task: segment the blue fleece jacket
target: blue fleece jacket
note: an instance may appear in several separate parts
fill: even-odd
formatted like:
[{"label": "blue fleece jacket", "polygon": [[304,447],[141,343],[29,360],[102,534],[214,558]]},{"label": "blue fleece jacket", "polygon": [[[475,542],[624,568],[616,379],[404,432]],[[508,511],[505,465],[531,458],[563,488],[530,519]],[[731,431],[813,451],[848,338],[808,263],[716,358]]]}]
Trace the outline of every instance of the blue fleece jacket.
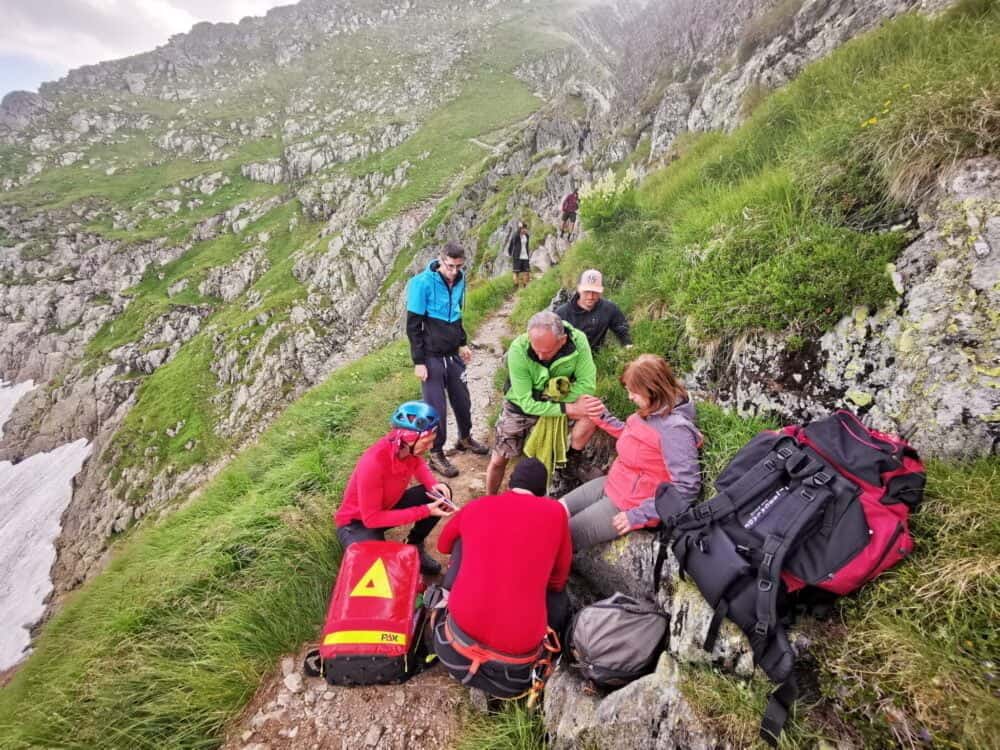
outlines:
[{"label": "blue fleece jacket", "polygon": [[465,291],[465,273],[459,273],[453,285],[449,286],[439,271],[440,262],[435,259],[429,263],[425,270],[411,279],[407,288],[407,333],[410,344],[412,361],[416,364],[424,364],[427,357],[450,356],[466,343],[466,336],[461,322]]}]

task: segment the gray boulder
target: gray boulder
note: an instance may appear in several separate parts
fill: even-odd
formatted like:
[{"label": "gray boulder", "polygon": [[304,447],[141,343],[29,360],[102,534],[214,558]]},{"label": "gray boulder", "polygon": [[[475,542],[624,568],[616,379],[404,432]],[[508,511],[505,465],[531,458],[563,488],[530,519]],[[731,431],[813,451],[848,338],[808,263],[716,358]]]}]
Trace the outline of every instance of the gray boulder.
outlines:
[{"label": "gray boulder", "polygon": [[[668,550],[660,587],[656,594],[657,601],[670,617],[668,651],[685,662],[710,664],[747,676],[752,673],[752,657],[747,640],[731,622],[724,623],[712,652],[706,652],[702,646],[713,612],[694,585],[680,578],[678,563],[672,551]],[[576,554],[573,563],[573,576],[570,583],[573,599],[581,605],[610,596],[617,591],[636,597],[650,598],[653,591],[654,566],[657,552],[657,534],[646,531],[637,531],[613,541]]]},{"label": "gray boulder", "polygon": [[615,750],[671,750],[675,748],[689,750],[719,750],[732,746],[720,739],[692,707],[681,690],[682,668],[671,655],[663,653],[654,672],[602,697],[584,693],[584,683],[576,673],[564,668],[556,672],[546,686],[544,704],[545,722],[551,747],[556,750],[582,747]]}]

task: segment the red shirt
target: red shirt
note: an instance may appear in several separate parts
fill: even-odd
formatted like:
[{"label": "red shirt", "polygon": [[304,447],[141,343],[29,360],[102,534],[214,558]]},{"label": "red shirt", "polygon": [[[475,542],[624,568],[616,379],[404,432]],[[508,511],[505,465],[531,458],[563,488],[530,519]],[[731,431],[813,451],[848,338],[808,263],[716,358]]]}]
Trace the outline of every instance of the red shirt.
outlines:
[{"label": "red shirt", "polygon": [[466,505],[449,520],[438,539],[438,550],[449,555],[456,540],[462,540],[462,563],[448,601],[448,609],[459,627],[467,634],[484,645],[509,653],[525,653],[538,646],[545,634],[547,625],[546,592],[563,590],[570,571],[572,548],[566,511],[556,500],[509,491],[499,495],[479,498]]},{"label": "red shirt", "polygon": [[426,505],[396,510],[392,510],[414,478],[428,490],[437,483],[422,457],[410,455],[402,459],[398,457],[397,448],[385,435],[366,450],[359,460],[347,484],[340,507],[333,518],[338,528],[360,519],[367,528],[385,528],[413,523],[429,516],[429,511]]}]

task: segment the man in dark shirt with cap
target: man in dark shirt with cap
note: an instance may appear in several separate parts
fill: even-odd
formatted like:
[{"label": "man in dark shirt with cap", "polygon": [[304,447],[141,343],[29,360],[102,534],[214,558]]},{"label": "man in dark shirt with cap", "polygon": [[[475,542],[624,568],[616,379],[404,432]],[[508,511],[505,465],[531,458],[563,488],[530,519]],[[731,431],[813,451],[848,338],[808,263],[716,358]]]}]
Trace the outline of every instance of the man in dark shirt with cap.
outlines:
[{"label": "man in dark shirt with cap", "polygon": [[632,346],[627,319],[615,303],[603,298],[603,278],[601,272],[595,269],[588,269],[581,275],[577,289],[570,301],[556,309],[556,314],[565,321],[585,333],[592,351],[596,351],[602,344],[610,328],[627,349]]}]

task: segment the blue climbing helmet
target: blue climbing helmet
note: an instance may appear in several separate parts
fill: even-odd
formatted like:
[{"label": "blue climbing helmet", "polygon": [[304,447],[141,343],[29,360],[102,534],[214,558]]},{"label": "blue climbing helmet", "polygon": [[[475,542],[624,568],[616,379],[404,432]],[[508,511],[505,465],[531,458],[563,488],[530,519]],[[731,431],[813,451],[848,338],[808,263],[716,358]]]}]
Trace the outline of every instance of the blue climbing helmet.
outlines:
[{"label": "blue climbing helmet", "polygon": [[440,418],[438,412],[430,405],[422,401],[410,401],[402,404],[396,409],[390,420],[391,424],[394,428],[422,433],[432,431],[440,425]]}]

